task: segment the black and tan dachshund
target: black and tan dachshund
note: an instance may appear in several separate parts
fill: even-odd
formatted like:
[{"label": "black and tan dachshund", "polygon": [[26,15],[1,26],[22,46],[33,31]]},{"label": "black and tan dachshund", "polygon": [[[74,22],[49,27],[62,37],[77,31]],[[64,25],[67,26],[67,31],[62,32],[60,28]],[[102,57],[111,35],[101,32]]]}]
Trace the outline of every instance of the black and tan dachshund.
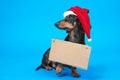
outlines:
[{"label": "black and tan dachshund", "polygon": [[[80,22],[77,17],[78,16],[73,15],[69,15],[65,17],[66,18],[56,23],[55,24],[56,27],[62,30],[65,30],[68,34],[65,39],[65,41],[68,41],[80,44],[85,44],[85,33]],[[45,53],[42,60],[42,64],[35,70],[39,70],[40,68],[44,68],[48,70],[52,70],[50,69],[55,68],[56,69],[56,73],[58,74],[62,71],[62,67],[65,66],[69,67],[71,69],[73,77],[74,76],[75,77],[79,77],[80,76],[77,71],[76,68],[71,66],[59,63],[53,62],[48,59],[49,57],[50,47]]]}]

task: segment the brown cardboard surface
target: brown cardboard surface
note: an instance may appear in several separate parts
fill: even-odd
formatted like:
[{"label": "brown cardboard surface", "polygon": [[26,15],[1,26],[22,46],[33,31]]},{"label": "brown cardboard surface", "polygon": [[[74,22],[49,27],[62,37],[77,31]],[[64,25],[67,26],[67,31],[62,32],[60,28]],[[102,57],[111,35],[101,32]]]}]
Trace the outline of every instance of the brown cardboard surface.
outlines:
[{"label": "brown cardboard surface", "polygon": [[52,62],[53,61],[69,65],[80,68],[87,70],[88,66],[89,59],[91,50],[91,47],[90,47],[86,45],[79,44],[66,41],[59,40],[55,39],[53,39],[52,42],[50,54],[49,58]]}]

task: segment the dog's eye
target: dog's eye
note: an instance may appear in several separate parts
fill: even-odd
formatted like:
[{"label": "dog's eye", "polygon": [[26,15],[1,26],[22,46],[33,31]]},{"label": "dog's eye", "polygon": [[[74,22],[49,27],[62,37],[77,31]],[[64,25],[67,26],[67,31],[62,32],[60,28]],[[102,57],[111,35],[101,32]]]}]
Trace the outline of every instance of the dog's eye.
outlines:
[{"label": "dog's eye", "polygon": [[63,20],[67,22],[67,19]]},{"label": "dog's eye", "polygon": [[63,20],[67,22],[69,21],[66,17],[66,19]]}]

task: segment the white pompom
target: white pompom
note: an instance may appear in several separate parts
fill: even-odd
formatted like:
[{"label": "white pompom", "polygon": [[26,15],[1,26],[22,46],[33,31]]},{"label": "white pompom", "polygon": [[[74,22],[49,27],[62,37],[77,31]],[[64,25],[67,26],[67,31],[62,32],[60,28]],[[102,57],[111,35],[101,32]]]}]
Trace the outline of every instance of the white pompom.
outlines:
[{"label": "white pompom", "polygon": [[92,41],[91,37],[89,40],[88,38],[88,42],[91,42]]}]

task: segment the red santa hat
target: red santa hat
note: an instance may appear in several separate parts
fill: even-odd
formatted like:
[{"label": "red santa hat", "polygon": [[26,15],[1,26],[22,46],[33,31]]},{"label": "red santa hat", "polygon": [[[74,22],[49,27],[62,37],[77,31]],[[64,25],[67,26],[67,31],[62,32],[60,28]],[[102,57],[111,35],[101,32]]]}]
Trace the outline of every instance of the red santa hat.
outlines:
[{"label": "red santa hat", "polygon": [[64,13],[64,17],[65,17],[71,14],[74,15],[76,15],[81,23],[84,31],[85,31],[86,35],[87,35],[89,43],[92,39],[90,37],[90,20],[88,15],[89,11],[90,10],[83,8],[78,7],[80,6],[76,6],[71,8],[67,11],[65,12]]}]

